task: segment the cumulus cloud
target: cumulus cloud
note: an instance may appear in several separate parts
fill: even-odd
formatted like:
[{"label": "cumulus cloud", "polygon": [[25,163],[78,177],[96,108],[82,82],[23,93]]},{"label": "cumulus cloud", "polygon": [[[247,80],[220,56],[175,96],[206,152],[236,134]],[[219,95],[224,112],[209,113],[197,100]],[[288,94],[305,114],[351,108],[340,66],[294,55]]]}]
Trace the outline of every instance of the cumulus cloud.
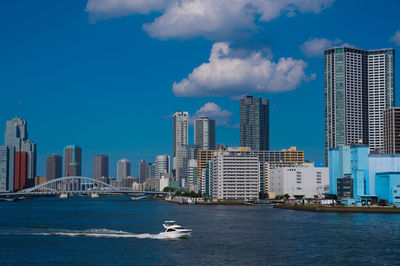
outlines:
[{"label": "cumulus cloud", "polygon": [[235,34],[253,32],[257,30],[257,22],[266,22],[277,18],[285,14],[289,17],[295,16],[298,13],[318,13],[331,6],[334,0],[217,0],[109,0],[89,0],[86,9],[90,16],[98,19],[135,14],[146,14],[156,10],[163,13],[151,23],[143,25],[144,28],[152,37],[160,39],[186,39],[201,36],[211,39],[222,39]]},{"label": "cumulus cloud", "polygon": [[394,43],[395,43],[395,44],[400,46],[400,30],[396,31],[395,35],[390,38],[390,41]]},{"label": "cumulus cloud", "polygon": [[304,71],[308,64],[302,60],[296,60],[292,58],[280,58],[278,62],[274,62],[261,51],[252,51],[248,56],[242,57],[234,57],[235,53],[226,42],[218,42],[213,45],[209,59],[209,62],[203,64],[193,70],[188,77],[178,82],[173,82],[173,91],[176,96],[183,97],[233,96],[254,92],[258,93],[291,91],[298,87],[302,81],[316,78],[315,75],[307,76]]},{"label": "cumulus cloud", "polygon": [[232,114],[230,111],[224,110],[214,102],[209,102],[205,104],[198,110],[196,112],[191,118],[193,124],[194,120],[199,118],[203,116],[209,117],[215,120],[217,125],[226,125],[230,122]]},{"label": "cumulus cloud", "polygon": [[323,55],[323,51],[328,48],[336,46],[338,46],[355,47],[356,46],[346,43],[339,39],[331,40],[323,38],[311,38],[300,46],[301,49],[304,54],[309,57],[322,57]]}]

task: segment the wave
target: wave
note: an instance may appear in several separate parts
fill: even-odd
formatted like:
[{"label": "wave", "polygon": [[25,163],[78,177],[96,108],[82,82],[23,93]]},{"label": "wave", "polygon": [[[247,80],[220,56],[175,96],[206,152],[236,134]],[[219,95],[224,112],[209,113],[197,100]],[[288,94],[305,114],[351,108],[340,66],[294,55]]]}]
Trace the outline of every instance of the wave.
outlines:
[{"label": "wave", "polygon": [[[183,237],[181,236],[161,233],[157,234],[144,233],[140,234],[136,234],[128,232],[105,229],[96,229],[76,230],[50,229],[46,230],[28,229],[19,229],[21,230],[4,231],[0,231],[0,235],[22,235],[45,236],[55,236],[78,237],[85,237],[108,238],[126,238],[149,239],[178,239]],[[190,236],[190,234],[183,236],[186,237]]]}]

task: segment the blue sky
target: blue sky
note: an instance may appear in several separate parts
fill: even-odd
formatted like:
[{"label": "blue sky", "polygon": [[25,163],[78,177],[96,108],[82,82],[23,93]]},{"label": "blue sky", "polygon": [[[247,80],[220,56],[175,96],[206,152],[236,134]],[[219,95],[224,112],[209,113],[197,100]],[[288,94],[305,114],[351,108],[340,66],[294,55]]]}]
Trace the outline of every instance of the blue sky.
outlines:
[{"label": "blue sky", "polygon": [[[5,121],[17,115],[27,120],[30,138],[38,144],[38,175],[45,175],[45,158],[52,153],[62,154],[63,147],[69,144],[77,144],[83,148],[83,175],[92,176],[93,154],[110,154],[110,174],[115,176],[117,160],[124,157],[132,161],[133,173],[136,177],[140,158],[151,162],[157,154],[172,154],[172,121],[170,117],[176,110],[187,110],[191,115],[208,114],[217,118],[217,142],[234,146],[239,145],[239,103],[236,97],[245,93],[270,99],[271,148],[275,150],[295,146],[304,150],[306,160],[323,161],[324,149],[323,61],[320,49],[333,45],[349,44],[364,49],[393,48],[398,49],[400,45],[399,1],[289,0],[276,1],[268,0],[222,0],[217,2],[209,0],[92,0],[88,2],[75,0],[52,1],[1,1],[0,6],[0,133],[5,131]],[[400,104],[398,92],[395,100]],[[397,70],[396,79],[400,78]]]}]

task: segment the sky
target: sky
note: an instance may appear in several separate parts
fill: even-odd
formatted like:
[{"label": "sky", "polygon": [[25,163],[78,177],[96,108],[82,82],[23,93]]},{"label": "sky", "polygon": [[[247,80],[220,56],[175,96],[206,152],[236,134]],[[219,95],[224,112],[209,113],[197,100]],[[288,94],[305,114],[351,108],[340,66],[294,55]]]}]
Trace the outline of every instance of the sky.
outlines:
[{"label": "sky", "polygon": [[[93,155],[108,154],[110,158],[110,176],[116,176],[116,162],[124,157],[132,162],[132,176],[138,176],[138,166],[141,159],[152,162],[158,154],[172,154],[172,114],[176,111],[188,111],[192,119],[201,115],[208,115],[217,120],[216,137],[217,143],[239,147],[239,97],[244,94],[270,99],[270,146],[273,151],[294,146],[305,151],[305,159],[312,161],[324,161],[324,115],[323,48],[346,45],[365,49],[396,48],[396,59],[399,63],[400,33],[399,0],[374,1],[370,0],[219,0],[75,0],[9,1],[0,1],[0,132],[4,132],[6,122],[17,115],[28,121],[29,137],[38,145],[38,175],[46,176],[46,156],[56,153],[61,154],[67,144],[77,144],[83,148],[83,176],[93,176]],[[193,127],[190,126],[190,141],[193,142]],[[400,103],[398,90],[395,103]],[[399,70],[394,78],[400,81]]]}]

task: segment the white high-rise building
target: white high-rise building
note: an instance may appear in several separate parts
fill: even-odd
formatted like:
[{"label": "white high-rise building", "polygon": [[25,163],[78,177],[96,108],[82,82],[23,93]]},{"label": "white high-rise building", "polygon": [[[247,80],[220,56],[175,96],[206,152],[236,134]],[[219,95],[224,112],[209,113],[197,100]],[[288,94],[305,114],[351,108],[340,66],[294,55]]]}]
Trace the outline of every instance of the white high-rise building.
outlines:
[{"label": "white high-rise building", "polygon": [[176,179],[181,180],[186,178],[187,158],[188,134],[189,116],[188,112],[179,111],[174,114],[173,119],[173,169],[176,171]]},{"label": "white high-rise building", "polygon": [[324,50],[324,73],[325,79],[324,83],[325,93],[325,143],[326,165],[328,161],[327,157],[329,148],[335,148],[344,145],[349,145],[363,141],[364,144],[369,144],[372,152],[379,152],[383,147],[383,110],[388,108],[394,106],[394,49],[366,50],[344,47],[336,47]]},{"label": "white high-rise building", "polygon": [[195,120],[194,123],[194,144],[197,149],[202,150],[214,150],[215,148],[215,120],[211,119],[207,117],[199,117],[201,118]]},{"label": "white high-rise building", "polygon": [[395,106],[394,91],[394,49],[383,49],[381,50],[373,50],[368,52],[368,109],[369,145],[372,152],[382,152],[384,147],[383,132],[383,111],[388,108]]},{"label": "white high-rise building", "polygon": [[129,175],[130,177],[131,164],[129,160],[125,159],[122,159],[118,161],[117,166],[117,179],[120,180],[128,177]]},{"label": "white high-rise building", "polygon": [[213,165],[213,179],[212,177],[213,186],[212,196],[214,199],[235,200],[251,200],[258,199],[260,190],[260,163],[258,155],[241,152],[244,151],[248,151],[248,148],[238,148],[229,148],[225,151],[218,151],[214,152]]},{"label": "white high-rise building", "polygon": [[155,162],[155,176],[156,178],[160,178],[160,175],[163,173],[170,173],[170,156],[166,155],[160,155],[156,157]]}]

